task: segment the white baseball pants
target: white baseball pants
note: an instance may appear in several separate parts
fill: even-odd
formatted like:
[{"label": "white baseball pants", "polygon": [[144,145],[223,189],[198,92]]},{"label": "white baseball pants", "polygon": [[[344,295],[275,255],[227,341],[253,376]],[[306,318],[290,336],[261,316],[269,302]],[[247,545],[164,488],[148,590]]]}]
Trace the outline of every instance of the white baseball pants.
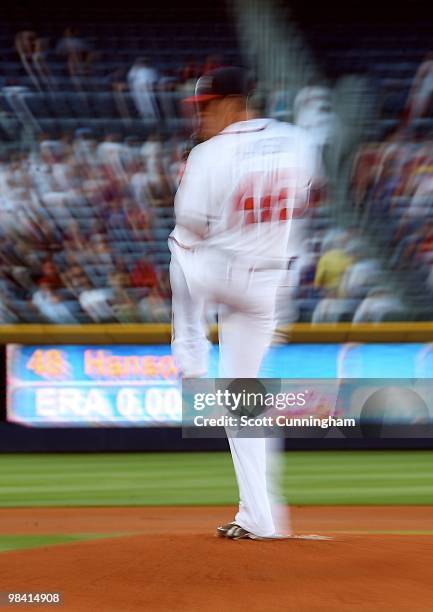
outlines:
[{"label": "white baseball pants", "polygon": [[[274,314],[276,294],[283,274],[275,270],[249,270],[243,263],[230,261],[215,252],[180,252],[179,247],[172,248],[171,276],[173,297],[174,353],[185,372],[207,370],[207,351],[203,349],[206,339],[203,323],[203,311],[206,300],[219,304],[220,378],[257,378],[262,361],[271,341],[274,325]],[[234,520],[237,524],[259,536],[268,536],[288,533],[287,509],[279,502],[275,474],[279,461],[278,452],[282,442],[275,438],[243,438],[229,437],[229,443],[235,470],[240,496],[239,510]],[[194,357],[190,356],[190,350],[196,351]]]},{"label": "white baseball pants", "polygon": [[190,253],[172,242],[170,248],[172,254],[170,264],[170,280],[173,298],[172,319],[172,351],[175,358],[182,370],[183,377],[193,378],[205,376],[208,370],[208,356],[210,345],[208,340],[205,319],[205,302],[203,297],[192,299],[186,280],[184,271],[190,258]]}]

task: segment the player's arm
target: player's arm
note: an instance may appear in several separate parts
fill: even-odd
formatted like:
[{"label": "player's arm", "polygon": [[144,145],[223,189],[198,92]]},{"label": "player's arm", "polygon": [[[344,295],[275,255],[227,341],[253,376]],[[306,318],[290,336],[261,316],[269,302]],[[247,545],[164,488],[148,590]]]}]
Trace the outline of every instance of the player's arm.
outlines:
[{"label": "player's arm", "polygon": [[210,183],[209,176],[210,169],[205,159],[200,146],[196,146],[190,153],[187,161],[184,173],[175,198],[175,209],[176,225],[192,234],[196,239],[201,240],[207,236],[209,220]]},{"label": "player's arm", "polygon": [[303,145],[303,160],[306,170],[309,184],[320,185],[326,183],[326,175],[322,157],[322,153],[320,149],[312,139],[311,135],[307,133],[304,133]]},{"label": "player's arm", "polygon": [[320,149],[312,139],[306,130],[299,128],[296,137],[298,140],[297,153],[298,175],[298,191],[297,200],[295,207],[301,211],[306,209],[309,204],[310,192],[312,188],[322,188],[326,183],[326,177],[321,157]]}]

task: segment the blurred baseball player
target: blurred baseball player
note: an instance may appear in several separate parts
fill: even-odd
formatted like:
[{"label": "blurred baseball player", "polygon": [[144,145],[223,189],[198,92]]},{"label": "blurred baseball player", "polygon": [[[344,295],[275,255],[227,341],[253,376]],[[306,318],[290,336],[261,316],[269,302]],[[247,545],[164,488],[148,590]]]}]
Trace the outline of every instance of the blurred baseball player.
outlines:
[{"label": "blurred baseball player", "polygon": [[[206,375],[208,346],[203,318],[206,302],[219,305],[220,378],[254,378],[258,376],[262,361],[272,338],[276,295],[286,267],[291,221],[306,205],[309,187],[316,170],[315,148],[304,129],[265,118],[251,118],[248,106],[250,86],[245,70],[233,67],[218,69],[200,78],[192,101],[199,109],[201,143],[192,149],[175,200],[176,226],[169,239],[172,256],[170,271],[173,295],[173,351],[186,378]],[[268,539],[287,535],[281,508],[273,502],[269,477],[269,446],[274,440],[263,438],[228,438],[240,493],[239,510],[233,522],[218,528],[218,534],[230,538]]]}]

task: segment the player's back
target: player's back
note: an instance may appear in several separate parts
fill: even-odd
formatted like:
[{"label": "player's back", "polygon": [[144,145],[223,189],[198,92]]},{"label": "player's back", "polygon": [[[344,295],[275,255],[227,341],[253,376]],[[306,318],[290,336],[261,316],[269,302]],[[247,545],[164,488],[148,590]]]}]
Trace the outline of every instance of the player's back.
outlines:
[{"label": "player's back", "polygon": [[252,263],[273,260],[281,261],[286,258],[292,217],[297,218],[304,213],[308,202],[308,189],[316,169],[315,149],[305,131],[295,126],[268,119],[256,119],[233,124],[198,148],[206,169],[208,194],[203,194],[203,204],[206,209],[208,224],[207,246],[216,248],[246,257]]}]

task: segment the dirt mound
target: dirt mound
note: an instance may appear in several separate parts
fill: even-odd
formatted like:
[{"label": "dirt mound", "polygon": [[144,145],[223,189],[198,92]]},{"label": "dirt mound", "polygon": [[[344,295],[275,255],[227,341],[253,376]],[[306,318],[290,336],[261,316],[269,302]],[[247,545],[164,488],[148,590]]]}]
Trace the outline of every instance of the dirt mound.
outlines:
[{"label": "dirt mound", "polygon": [[[213,527],[231,516],[229,508],[121,508],[33,509],[5,510],[0,512],[0,530],[4,533],[28,533],[136,531],[135,535],[20,551],[7,552],[0,555],[0,590],[37,591],[63,591],[64,605],[60,609],[68,611],[137,612],[214,612],[226,609],[230,612],[334,611],[431,610],[433,535],[409,535],[410,531],[433,530],[433,508],[329,508],[294,508],[293,514],[296,531],[334,533],[332,541],[285,541],[277,542],[229,541],[212,536]],[[368,531],[400,531],[408,535],[375,535],[358,533]],[[56,608],[38,607],[38,611]]]}]

